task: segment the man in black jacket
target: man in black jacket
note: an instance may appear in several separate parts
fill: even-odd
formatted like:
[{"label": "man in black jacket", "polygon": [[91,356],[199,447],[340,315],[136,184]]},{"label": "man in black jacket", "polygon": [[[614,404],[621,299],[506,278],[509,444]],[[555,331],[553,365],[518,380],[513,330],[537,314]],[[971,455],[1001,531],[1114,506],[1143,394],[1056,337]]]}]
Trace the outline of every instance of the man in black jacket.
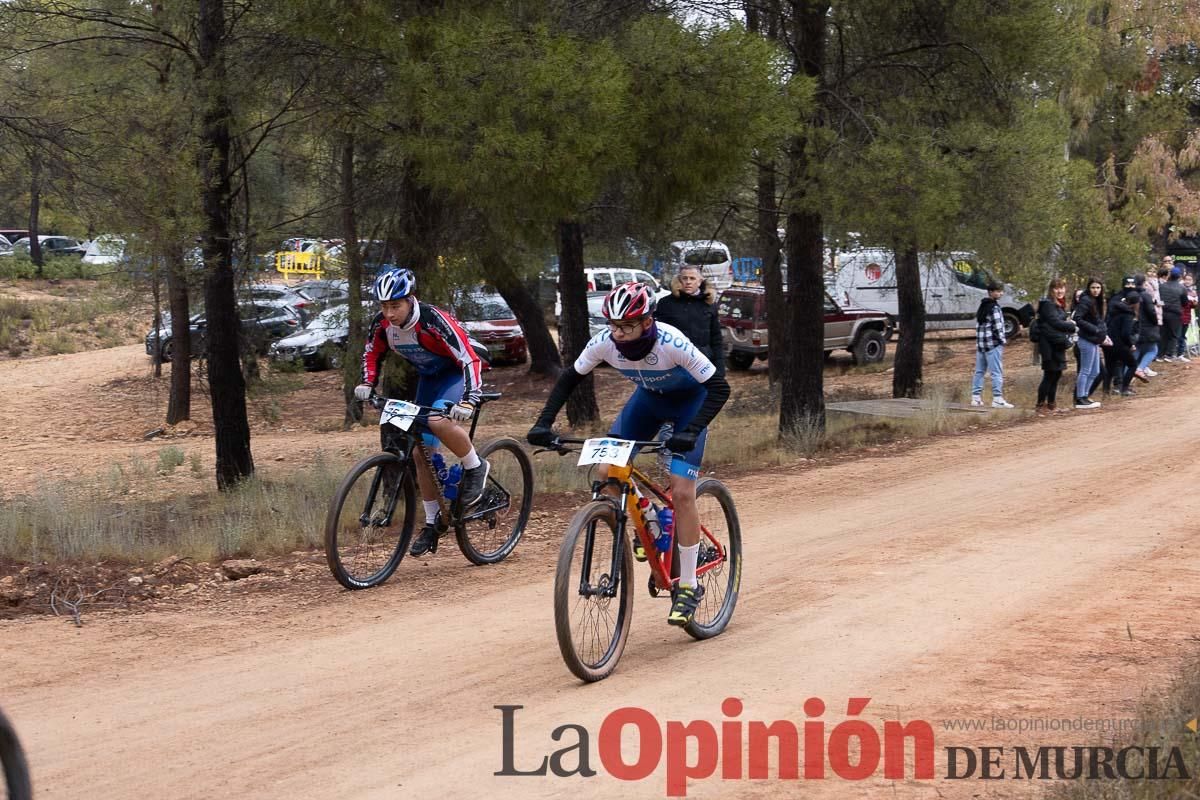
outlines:
[{"label": "man in black jacket", "polygon": [[708,285],[699,268],[690,265],[680,268],[672,282],[672,294],[659,300],[654,315],[655,320],[669,324],[683,332],[688,338],[715,366],[720,375],[725,373],[723,340],[715,304],[716,294]]}]

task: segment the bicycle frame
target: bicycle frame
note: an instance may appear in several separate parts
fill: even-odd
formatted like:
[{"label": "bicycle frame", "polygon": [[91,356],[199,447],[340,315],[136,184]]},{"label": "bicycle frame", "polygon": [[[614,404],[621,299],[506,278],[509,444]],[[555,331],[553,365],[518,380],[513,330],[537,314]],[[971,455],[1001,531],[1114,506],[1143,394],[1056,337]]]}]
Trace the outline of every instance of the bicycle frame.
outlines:
[{"label": "bicycle frame", "polygon": [[[617,541],[614,547],[609,575],[616,575],[626,545],[624,533],[628,522],[632,521],[635,535],[640,538],[658,590],[669,590],[675,581],[671,576],[675,546],[675,530],[671,531],[671,546],[664,552],[659,552],[648,530],[644,513],[638,506],[635,486],[643,487],[667,507],[675,510],[670,495],[632,464],[623,467],[609,466],[607,482],[596,482],[593,488],[593,499],[603,499],[613,503],[617,518]],[[701,539],[707,538],[717,551],[717,558],[697,567],[697,577],[726,562],[727,554],[722,543],[701,524]],[[593,530],[583,556],[583,581],[590,574]],[[608,596],[615,596],[618,587],[615,583],[610,587],[603,587],[599,590],[581,585],[580,592],[586,594],[602,593]],[[622,491],[620,501],[602,492],[603,486],[619,483]]]}]

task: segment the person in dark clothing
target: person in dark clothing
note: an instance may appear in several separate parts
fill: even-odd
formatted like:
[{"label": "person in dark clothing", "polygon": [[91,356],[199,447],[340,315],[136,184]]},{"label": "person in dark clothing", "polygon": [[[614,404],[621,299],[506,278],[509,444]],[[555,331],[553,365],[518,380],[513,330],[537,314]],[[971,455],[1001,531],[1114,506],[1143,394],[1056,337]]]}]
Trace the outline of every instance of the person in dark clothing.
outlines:
[{"label": "person in dark clothing", "polygon": [[1084,290],[1077,298],[1072,317],[1078,328],[1079,363],[1074,400],[1075,409],[1097,408],[1101,404],[1089,398],[1094,380],[1100,375],[1100,348],[1108,339],[1107,327],[1104,318],[1104,300],[1103,285],[1099,278],[1089,278]]},{"label": "person in dark clothing", "polygon": [[1158,353],[1161,334],[1154,296],[1146,287],[1146,277],[1138,274],[1135,278],[1135,286],[1139,293],[1138,334],[1138,370],[1148,377],[1153,377],[1158,374],[1148,367]]},{"label": "person in dark clothing", "polygon": [[683,266],[677,273],[672,282],[672,294],[659,299],[654,315],[655,320],[671,325],[683,332],[688,338],[715,366],[719,374],[725,374],[724,345],[716,308],[716,293],[703,277],[699,268],[692,266]]},{"label": "person in dark clothing", "polygon": [[1149,380],[1145,374],[1137,370],[1136,345],[1136,322],[1140,304],[1140,296],[1135,287],[1133,276],[1125,276],[1121,293],[1112,297],[1108,305],[1107,330],[1112,344],[1103,348],[1108,366],[1108,374],[1105,385],[1106,392],[1110,384],[1121,396],[1132,396],[1131,381],[1135,377],[1143,381]]},{"label": "person in dark clothing", "polygon": [[1040,300],[1037,312],[1039,331],[1038,346],[1043,373],[1043,378],[1038,388],[1037,401],[1037,410],[1055,412],[1057,385],[1067,365],[1066,353],[1071,348],[1071,338],[1078,326],[1068,317],[1065,309],[1066,281],[1055,277],[1048,285],[1047,296]]},{"label": "person in dark clothing", "polygon": [[1159,290],[1163,308],[1162,350],[1165,360],[1174,362],[1186,353],[1179,345],[1182,331],[1182,315],[1183,305],[1187,303],[1187,290],[1181,280],[1183,270],[1174,266],[1168,274],[1168,279],[1160,284]]}]

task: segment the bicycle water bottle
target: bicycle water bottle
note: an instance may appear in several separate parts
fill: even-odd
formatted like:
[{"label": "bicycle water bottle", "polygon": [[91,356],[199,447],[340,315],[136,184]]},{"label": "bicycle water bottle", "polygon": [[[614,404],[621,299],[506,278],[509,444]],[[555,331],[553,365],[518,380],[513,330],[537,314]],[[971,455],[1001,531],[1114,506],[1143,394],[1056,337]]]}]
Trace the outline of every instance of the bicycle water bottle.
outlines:
[{"label": "bicycle water bottle", "polygon": [[643,513],[646,529],[650,539],[652,542],[656,541],[661,534],[662,528],[659,518],[659,512],[656,506],[644,497],[638,497],[638,504]]},{"label": "bicycle water bottle", "polygon": [[658,514],[658,519],[661,525],[661,531],[655,541],[655,547],[660,552],[666,552],[669,548],[672,540],[674,519],[673,516],[673,510],[669,508],[663,508]]},{"label": "bicycle water bottle", "polygon": [[430,460],[434,470],[439,480],[444,484],[448,478],[448,472],[446,468],[445,460],[440,452],[434,452],[431,456]]},{"label": "bicycle water bottle", "polygon": [[462,468],[460,464],[456,464],[449,468],[445,482],[443,492],[446,499],[452,501],[457,499],[460,479],[462,474]]}]

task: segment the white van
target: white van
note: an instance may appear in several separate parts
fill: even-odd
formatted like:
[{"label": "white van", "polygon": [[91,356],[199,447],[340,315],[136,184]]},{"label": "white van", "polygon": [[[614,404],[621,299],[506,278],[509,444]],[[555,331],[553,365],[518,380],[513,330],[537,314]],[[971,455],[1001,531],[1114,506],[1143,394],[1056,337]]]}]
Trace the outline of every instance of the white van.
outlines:
[{"label": "white van", "polygon": [[[644,270],[619,266],[600,266],[598,267],[586,267],[584,271],[589,299],[589,308],[595,305],[597,315],[604,296],[618,285],[631,282],[643,283],[654,292],[657,300],[666,295],[671,291],[661,286],[652,274]],[[555,318],[561,318],[561,294],[556,292],[555,305]],[[594,299],[597,294],[600,300]]]},{"label": "white van", "polygon": [[732,256],[729,249],[724,243],[714,240],[688,240],[672,242],[670,246],[670,263],[669,270],[672,275],[681,266],[693,266],[700,267],[703,275],[710,285],[719,291],[728,288],[733,282]]},{"label": "white van", "polygon": [[[923,253],[919,255],[919,269],[926,314],[926,328],[931,330],[974,329],[976,313],[980,303],[987,295],[986,284],[995,279],[979,262],[973,253],[953,252],[946,254]],[[834,284],[834,296],[860,306],[886,313],[894,325],[899,313],[894,251],[882,248],[864,248],[835,254],[836,273]],[[1004,315],[1006,336],[1010,338],[1018,334],[1022,325],[1027,328],[1035,312],[1024,293],[1005,283],[1004,293],[999,302]]]}]

